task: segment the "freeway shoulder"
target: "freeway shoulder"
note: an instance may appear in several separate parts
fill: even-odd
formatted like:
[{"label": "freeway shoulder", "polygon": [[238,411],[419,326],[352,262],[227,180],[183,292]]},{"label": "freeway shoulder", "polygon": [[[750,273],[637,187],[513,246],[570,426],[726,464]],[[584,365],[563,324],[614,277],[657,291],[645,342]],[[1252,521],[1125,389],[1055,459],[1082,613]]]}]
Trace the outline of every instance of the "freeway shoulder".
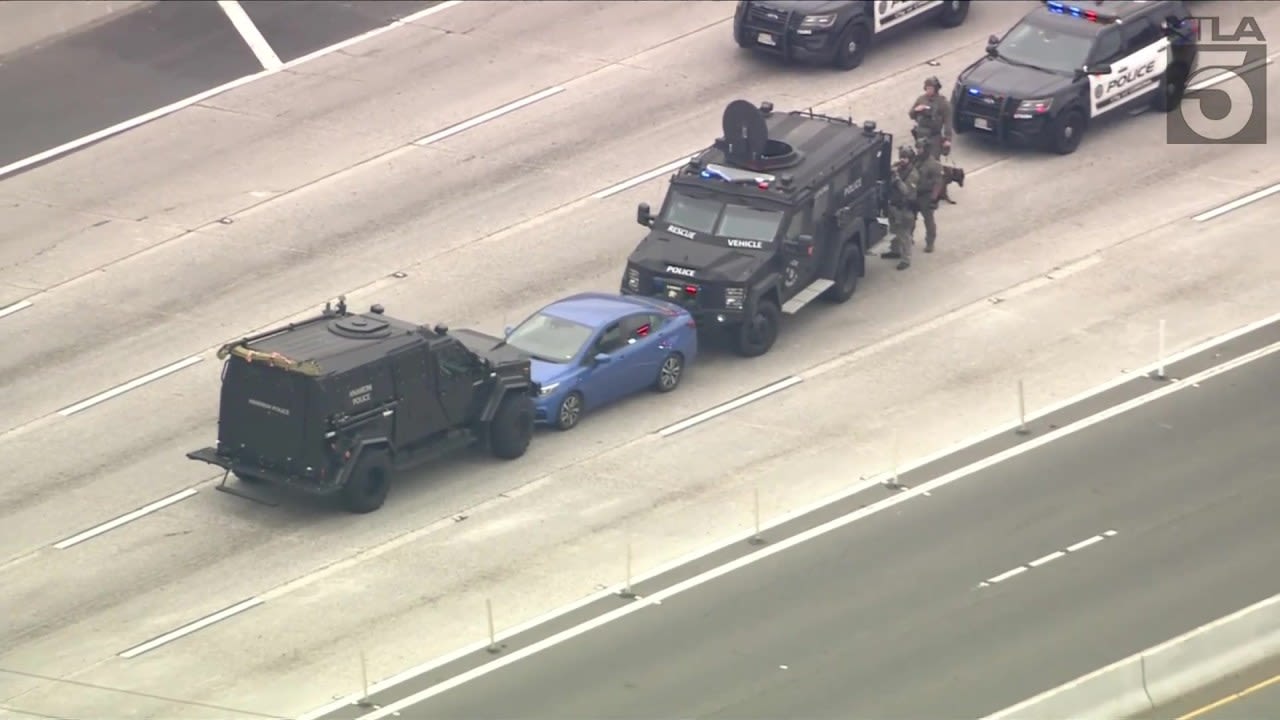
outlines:
[{"label": "freeway shoulder", "polygon": [[[1280,367],[1275,325],[1241,340],[1236,349],[1266,347],[1270,355],[1212,377],[1187,371],[1230,359],[1226,345],[1167,368],[1187,388],[975,472],[963,484],[898,495],[853,513],[865,522],[847,523],[802,544],[778,543],[739,571],[702,579],[636,583],[639,601],[603,610],[615,621],[520,643],[498,659],[471,658],[470,668],[456,666],[374,693],[371,720],[403,711],[453,717],[688,716],[714,717],[749,712],[810,717],[983,715],[1275,594],[1280,587],[1265,550],[1222,555],[1214,548],[1270,548],[1280,543],[1280,528],[1268,520],[1269,497],[1279,492],[1267,475],[1279,460],[1270,429],[1280,425],[1280,408],[1269,396]],[[901,479],[920,490],[945,479],[926,468]],[[872,513],[907,496],[932,498],[897,506],[895,513]],[[333,709],[327,717],[359,717],[358,707]],[[1213,593],[1178,593],[1184,585],[1215,588]],[[1141,397],[1136,385],[1121,393]]]},{"label": "freeway shoulder", "polygon": [[1149,711],[1133,716],[1132,720],[1256,720],[1260,718],[1280,718],[1280,656],[1223,678],[1208,686]]}]

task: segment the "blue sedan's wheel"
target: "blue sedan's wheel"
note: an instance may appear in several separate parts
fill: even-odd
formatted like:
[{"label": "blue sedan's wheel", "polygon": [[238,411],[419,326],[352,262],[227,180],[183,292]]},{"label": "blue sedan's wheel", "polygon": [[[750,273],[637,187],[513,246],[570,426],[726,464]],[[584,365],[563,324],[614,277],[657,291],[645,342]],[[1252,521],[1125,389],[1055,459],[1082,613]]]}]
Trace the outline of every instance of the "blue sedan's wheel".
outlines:
[{"label": "blue sedan's wheel", "polygon": [[562,401],[557,411],[556,422],[556,429],[563,431],[567,431],[577,426],[583,411],[583,398],[581,394],[575,391],[567,395]]},{"label": "blue sedan's wheel", "polygon": [[659,375],[655,383],[655,390],[663,393],[672,391],[680,384],[684,367],[684,361],[681,353],[672,353],[665,358],[660,368]]}]

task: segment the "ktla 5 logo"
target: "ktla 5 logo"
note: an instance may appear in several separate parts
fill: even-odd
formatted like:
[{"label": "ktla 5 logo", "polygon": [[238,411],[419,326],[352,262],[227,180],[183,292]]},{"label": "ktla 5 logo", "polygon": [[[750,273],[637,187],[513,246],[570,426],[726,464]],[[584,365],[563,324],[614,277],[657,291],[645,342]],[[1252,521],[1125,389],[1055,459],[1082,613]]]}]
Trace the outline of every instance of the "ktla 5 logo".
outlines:
[{"label": "ktla 5 logo", "polygon": [[1268,61],[1266,39],[1256,19],[1246,15],[1237,21],[1208,16],[1195,17],[1171,29],[1173,53],[1181,42],[1196,41],[1198,53],[1196,65],[1186,80],[1186,97],[1177,110],[1169,115],[1168,141],[1173,144],[1266,144],[1268,140],[1267,119],[1266,75]]}]

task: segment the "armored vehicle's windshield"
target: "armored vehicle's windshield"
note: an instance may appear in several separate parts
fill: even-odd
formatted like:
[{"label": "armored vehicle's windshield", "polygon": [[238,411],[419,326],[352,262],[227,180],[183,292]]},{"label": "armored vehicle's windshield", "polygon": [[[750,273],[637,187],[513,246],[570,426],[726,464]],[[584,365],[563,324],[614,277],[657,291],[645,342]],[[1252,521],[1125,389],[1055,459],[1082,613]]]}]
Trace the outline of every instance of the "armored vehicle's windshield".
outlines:
[{"label": "armored vehicle's windshield", "polygon": [[694,231],[699,235],[757,241],[767,243],[775,240],[784,217],[784,211],[763,207],[729,202],[711,193],[704,194],[672,189],[662,219],[667,223]]}]

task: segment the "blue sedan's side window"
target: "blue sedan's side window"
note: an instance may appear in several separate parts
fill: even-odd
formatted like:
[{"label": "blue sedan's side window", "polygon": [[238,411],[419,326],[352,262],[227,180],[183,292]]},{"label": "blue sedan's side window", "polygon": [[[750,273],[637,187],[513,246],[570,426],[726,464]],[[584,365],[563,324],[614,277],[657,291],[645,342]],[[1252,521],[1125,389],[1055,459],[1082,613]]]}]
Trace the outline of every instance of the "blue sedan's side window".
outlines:
[{"label": "blue sedan's side window", "polygon": [[625,340],[627,336],[623,332],[619,324],[614,324],[607,328],[602,334],[597,344],[596,353],[610,354],[625,346]]},{"label": "blue sedan's side window", "polygon": [[657,328],[654,315],[648,314],[640,314],[627,317],[621,323],[621,328],[627,344],[633,344],[650,336]]}]

